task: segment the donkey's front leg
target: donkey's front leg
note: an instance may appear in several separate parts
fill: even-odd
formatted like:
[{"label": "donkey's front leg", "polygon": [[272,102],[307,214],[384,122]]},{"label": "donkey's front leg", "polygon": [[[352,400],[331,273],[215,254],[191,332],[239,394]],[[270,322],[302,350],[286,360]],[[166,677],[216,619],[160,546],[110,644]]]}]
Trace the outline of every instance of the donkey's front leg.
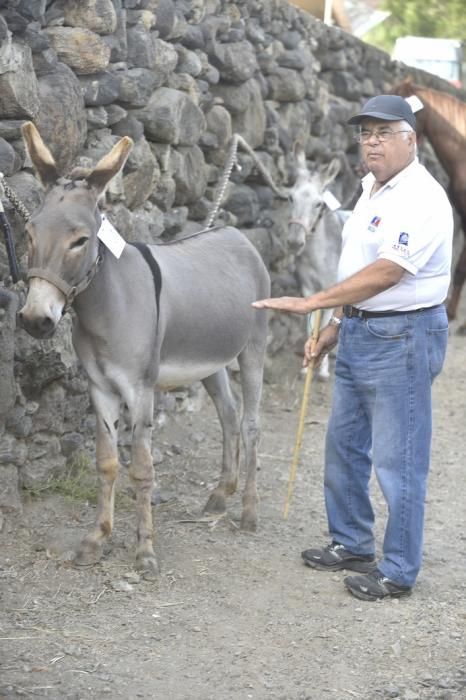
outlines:
[{"label": "donkey's front leg", "polygon": [[132,453],[129,474],[134,486],[136,495],[137,541],[136,556],[136,568],[144,573],[145,578],[153,578],[160,572],[153,547],[153,528],[151,504],[151,498],[154,482],[154,471],[151,448],[151,442],[153,427],[153,390],[142,389],[135,404],[129,405],[132,423]]},{"label": "donkey's front leg", "polygon": [[97,419],[96,446],[96,463],[99,485],[97,512],[94,526],[81,542],[77,550],[74,564],[83,566],[93,564],[99,561],[101,557],[104,543],[111,533],[113,526],[114,500],[114,487],[118,469],[117,439],[120,402],[119,397],[113,394],[105,394],[94,386],[90,386],[91,396]]}]

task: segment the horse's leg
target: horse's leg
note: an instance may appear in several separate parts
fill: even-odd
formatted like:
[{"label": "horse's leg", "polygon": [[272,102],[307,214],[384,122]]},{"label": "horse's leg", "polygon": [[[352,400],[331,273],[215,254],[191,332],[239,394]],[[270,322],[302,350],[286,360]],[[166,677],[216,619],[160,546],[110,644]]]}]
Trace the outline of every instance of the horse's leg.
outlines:
[{"label": "horse's leg", "polygon": [[94,385],[90,384],[90,390],[92,401],[96,415],[96,465],[99,484],[98,503],[95,524],[82,541],[77,550],[74,563],[78,565],[88,565],[98,562],[102,555],[103,544],[111,533],[113,526],[114,500],[114,486],[118,468],[117,440],[120,400],[117,395],[105,393],[100,390]]},{"label": "horse's leg", "polygon": [[243,415],[241,425],[241,432],[245,450],[246,481],[243,496],[243,507],[241,521],[241,528],[245,530],[256,531],[258,522],[258,497],[256,480],[257,466],[257,452],[260,434],[259,421],[259,410],[262,391],[263,375],[263,352],[260,347],[263,343],[257,344],[252,341],[242,352],[238,358],[241,371],[241,380],[243,399]]},{"label": "horse's leg", "polygon": [[152,578],[160,572],[153,547],[153,526],[151,504],[151,499],[154,482],[154,471],[152,455],[153,410],[154,398],[152,387],[145,387],[136,392],[136,398],[128,403],[131,418],[132,434],[131,463],[129,469],[129,474],[134,486],[136,497],[136,525],[137,529],[136,568],[144,573],[146,578]]},{"label": "horse's leg", "polygon": [[[448,318],[451,320],[455,319],[461,293],[466,277],[466,242],[460,256],[456,264],[454,272],[452,292],[448,302],[447,309]],[[466,231],[466,221],[464,230]]]},{"label": "horse's leg", "polygon": [[226,509],[226,497],[233,494],[237,488],[239,469],[239,448],[240,428],[237,404],[232,392],[226,368],[206,378],[202,382],[213,402],[216,408],[223,434],[223,445],[222,468],[218,485],[211,494],[203,511],[211,513],[224,513]]}]

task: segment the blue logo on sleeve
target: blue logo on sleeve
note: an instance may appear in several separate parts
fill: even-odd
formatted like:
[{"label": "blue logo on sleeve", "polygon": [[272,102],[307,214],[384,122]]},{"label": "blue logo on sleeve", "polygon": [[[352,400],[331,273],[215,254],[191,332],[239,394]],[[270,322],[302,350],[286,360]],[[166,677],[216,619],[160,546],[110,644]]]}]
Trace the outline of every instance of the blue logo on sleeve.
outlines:
[{"label": "blue logo on sleeve", "polygon": [[398,242],[400,245],[404,245],[407,246],[409,242],[409,234],[406,232],[401,232],[399,236]]}]

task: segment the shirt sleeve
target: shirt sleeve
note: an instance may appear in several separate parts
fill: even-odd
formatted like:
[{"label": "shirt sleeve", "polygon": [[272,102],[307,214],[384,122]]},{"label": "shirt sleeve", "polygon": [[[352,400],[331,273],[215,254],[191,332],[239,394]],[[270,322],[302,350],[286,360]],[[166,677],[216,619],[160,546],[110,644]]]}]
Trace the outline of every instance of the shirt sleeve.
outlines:
[{"label": "shirt sleeve", "polygon": [[451,208],[442,205],[437,196],[433,202],[428,202],[429,198],[426,193],[427,200],[420,206],[418,202],[409,212],[399,213],[386,221],[382,232],[383,236],[378,251],[377,257],[393,261],[415,276],[428,263],[443,240],[445,229],[451,226]]}]

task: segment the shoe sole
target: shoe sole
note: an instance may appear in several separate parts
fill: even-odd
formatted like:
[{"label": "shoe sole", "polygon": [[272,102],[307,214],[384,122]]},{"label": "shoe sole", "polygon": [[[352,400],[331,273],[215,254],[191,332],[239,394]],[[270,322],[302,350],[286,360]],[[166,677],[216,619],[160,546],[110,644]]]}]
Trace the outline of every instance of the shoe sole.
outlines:
[{"label": "shoe sole", "polygon": [[361,573],[369,573],[376,566],[376,562],[349,561],[345,562],[335,562],[334,564],[328,565],[323,564],[318,561],[313,560],[303,557],[303,561],[305,565],[316,570],[327,571],[349,570]]},{"label": "shoe sole", "polygon": [[395,598],[406,597],[411,595],[411,590],[403,591],[392,592],[384,595],[377,595],[373,594],[365,593],[357,589],[352,587],[345,583],[346,588],[352,595],[361,600],[373,602],[387,598]]}]

